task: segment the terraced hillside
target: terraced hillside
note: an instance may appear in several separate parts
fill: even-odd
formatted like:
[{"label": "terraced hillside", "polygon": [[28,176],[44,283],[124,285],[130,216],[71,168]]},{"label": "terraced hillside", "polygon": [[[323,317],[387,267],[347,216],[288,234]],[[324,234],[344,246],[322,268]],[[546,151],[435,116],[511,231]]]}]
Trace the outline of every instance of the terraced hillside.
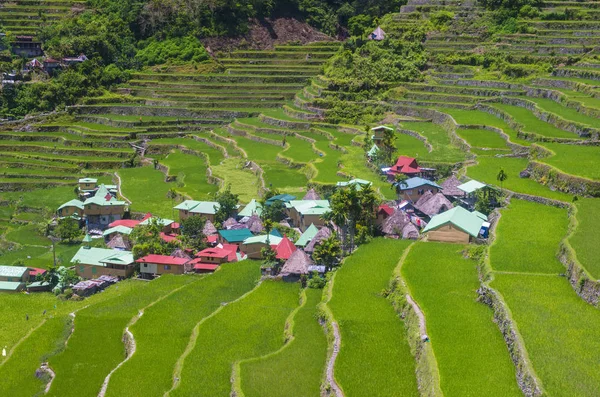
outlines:
[{"label": "terraced hillside", "polygon": [[71,0],[14,0],[12,1],[5,1],[0,4],[0,30],[4,33],[10,33],[16,35],[28,35],[35,36],[38,32],[39,28],[54,21],[58,20],[70,13],[77,12],[81,12],[85,7],[85,1]]}]

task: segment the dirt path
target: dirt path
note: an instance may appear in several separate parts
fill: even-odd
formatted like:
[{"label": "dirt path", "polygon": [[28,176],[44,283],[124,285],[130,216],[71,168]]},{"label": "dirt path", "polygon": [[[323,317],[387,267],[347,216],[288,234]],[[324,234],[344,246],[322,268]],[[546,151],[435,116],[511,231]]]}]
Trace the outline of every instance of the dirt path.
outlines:
[{"label": "dirt path", "polygon": [[331,356],[327,365],[327,380],[331,386],[331,387],[336,397],[343,397],[343,393],[341,389],[337,383],[334,376],[334,367],[336,359],[340,349],[341,342],[341,338],[338,325],[336,322],[332,322],[333,336],[334,336],[333,351]]},{"label": "dirt path", "polygon": [[423,313],[419,306],[418,305],[413,299],[410,294],[406,294],[405,296],[407,301],[412,307],[416,314],[419,320],[419,327],[420,333],[422,337],[426,335],[427,335],[426,328],[425,318]]},{"label": "dirt path", "polygon": [[123,194],[121,189],[122,183],[121,179],[117,172],[114,173],[114,174],[117,179],[117,181],[118,195],[124,199],[129,205],[131,205],[131,201],[126,197]]},{"label": "dirt path", "polygon": [[6,357],[3,357],[3,361],[0,364],[0,368],[8,361],[16,349],[18,347],[26,340],[31,336],[31,334],[45,324],[46,320],[45,318],[40,324],[31,329],[8,351]]},{"label": "dirt path", "polygon": [[55,372],[52,369],[48,364],[47,361],[40,366],[39,371],[45,372],[46,373],[50,376],[50,380],[49,381],[46,385],[44,390],[44,394],[48,393],[54,380],[56,376]]}]

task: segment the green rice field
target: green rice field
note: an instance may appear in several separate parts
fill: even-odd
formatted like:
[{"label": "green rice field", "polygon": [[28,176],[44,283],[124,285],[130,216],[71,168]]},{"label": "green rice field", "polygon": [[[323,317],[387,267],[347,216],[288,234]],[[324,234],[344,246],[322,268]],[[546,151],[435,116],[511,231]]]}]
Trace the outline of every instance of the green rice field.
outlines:
[{"label": "green rice field", "polygon": [[580,199],[576,202],[577,212],[577,226],[572,236],[570,237],[569,242],[575,251],[577,258],[584,268],[593,275],[596,279],[600,278],[600,247],[595,232],[595,228],[600,218],[600,204],[597,199]]}]

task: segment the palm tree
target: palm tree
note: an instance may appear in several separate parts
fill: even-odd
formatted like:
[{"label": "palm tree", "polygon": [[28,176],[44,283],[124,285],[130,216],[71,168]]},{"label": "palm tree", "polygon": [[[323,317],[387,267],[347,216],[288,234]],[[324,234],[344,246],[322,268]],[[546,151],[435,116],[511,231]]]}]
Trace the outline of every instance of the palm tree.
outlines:
[{"label": "palm tree", "polygon": [[394,189],[396,193],[398,198],[398,202],[400,201],[401,197],[400,198],[403,188],[409,187],[408,186],[406,182],[408,178],[405,174],[395,174],[395,180],[392,184],[392,189]]},{"label": "palm tree", "polygon": [[497,175],[497,180],[500,182],[501,186],[501,190],[503,190],[503,183],[507,178],[508,180],[508,174],[501,168],[498,174]]}]

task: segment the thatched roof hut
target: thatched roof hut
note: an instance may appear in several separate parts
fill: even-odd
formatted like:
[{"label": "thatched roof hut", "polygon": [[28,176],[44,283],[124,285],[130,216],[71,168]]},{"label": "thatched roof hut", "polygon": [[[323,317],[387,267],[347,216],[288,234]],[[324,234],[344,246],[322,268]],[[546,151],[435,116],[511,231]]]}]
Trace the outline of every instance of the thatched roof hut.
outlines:
[{"label": "thatched roof hut", "polygon": [[118,233],[113,236],[113,238],[106,244],[108,248],[115,249],[127,250],[131,250],[132,246],[130,242],[126,237],[124,240],[123,235],[122,235]]},{"label": "thatched roof hut", "polygon": [[441,185],[442,189],[442,193],[446,196],[453,197],[465,197],[465,192],[457,188],[462,184],[454,174],[452,176],[445,180]]},{"label": "thatched roof hut", "polygon": [[259,216],[255,215],[251,215],[253,216],[249,217],[246,223],[246,227],[253,233],[256,234],[260,233],[264,231],[264,227],[262,222]]},{"label": "thatched roof hut", "polygon": [[416,208],[423,213],[431,217],[432,216],[439,214],[453,208],[452,203],[447,199],[445,195],[438,193],[434,195],[430,192],[426,192],[431,196],[425,201],[422,203],[420,199],[415,205]]},{"label": "thatched roof hut", "polygon": [[230,218],[223,222],[222,227],[226,229],[230,229],[230,228],[238,223],[234,218],[230,217]]},{"label": "thatched roof hut", "polygon": [[400,210],[396,210],[392,215],[385,220],[382,226],[382,233],[389,235],[401,235],[403,230],[406,225],[410,224],[410,220],[408,216],[404,212]]},{"label": "thatched roof hut", "polygon": [[405,239],[411,239],[415,240],[419,238],[419,233],[418,229],[414,224],[410,223],[406,225],[402,231],[402,238]]},{"label": "thatched roof hut", "polygon": [[202,231],[205,236],[209,236],[217,233],[218,232],[216,228],[213,223],[209,220],[207,220]]},{"label": "thatched roof hut", "polygon": [[303,198],[303,200],[321,200],[321,198],[319,194],[313,189],[311,188],[306,194]]},{"label": "thatched roof hut", "polygon": [[189,255],[183,250],[179,248],[177,248],[169,255],[172,257],[183,258],[189,260],[190,260],[193,258]]},{"label": "thatched roof hut", "polygon": [[313,238],[306,246],[303,250],[309,253],[315,252],[314,251],[315,247],[323,240],[324,240],[330,237],[332,233],[330,229],[326,227],[322,227]]},{"label": "thatched roof hut", "polygon": [[309,273],[308,268],[314,264],[311,258],[302,249],[298,249],[293,252],[289,258],[284,264],[281,270],[280,274],[284,277],[292,275],[300,276],[301,275],[305,275]]}]

